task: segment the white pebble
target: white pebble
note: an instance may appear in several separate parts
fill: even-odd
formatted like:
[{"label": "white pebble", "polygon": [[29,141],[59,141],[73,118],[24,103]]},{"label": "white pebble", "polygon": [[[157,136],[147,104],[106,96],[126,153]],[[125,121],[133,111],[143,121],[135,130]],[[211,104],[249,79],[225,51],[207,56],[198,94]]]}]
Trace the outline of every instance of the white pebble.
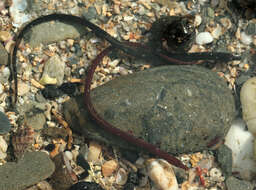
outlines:
[{"label": "white pebble", "polygon": [[0,160],[2,160],[6,158],[7,155],[4,151],[3,153],[0,149]]},{"label": "white pebble", "polygon": [[10,71],[8,67],[5,67],[2,72],[2,73],[5,78],[9,78],[10,74]]},{"label": "white pebble", "polygon": [[73,154],[69,151],[65,151],[65,156],[69,159],[67,160],[72,160],[73,158]]},{"label": "white pebble", "polygon": [[147,160],[147,164],[148,174],[150,178],[159,188],[159,189],[166,190],[179,190],[177,180],[171,165],[167,162],[165,160],[159,159],[149,159],[151,160]]},{"label": "white pebble", "polygon": [[4,88],[2,84],[0,82],[0,94],[2,94],[4,90]]},{"label": "white pebble", "polygon": [[241,42],[246,45],[250,45],[251,44],[253,40],[251,35],[247,35],[245,32],[241,32]]},{"label": "white pebble", "polygon": [[3,136],[0,136],[0,149],[2,152],[6,152],[8,147],[8,145],[4,139]]},{"label": "white pebble", "polygon": [[218,39],[222,34],[222,27],[218,24],[216,28],[211,32],[212,37],[216,39]]},{"label": "white pebble", "polygon": [[5,159],[7,155],[6,153],[8,146],[8,145],[5,140],[4,140],[2,136],[0,136],[0,160],[3,159]]},{"label": "white pebble", "polygon": [[212,168],[210,171],[210,175],[215,181],[219,181],[218,180],[222,175],[222,174],[220,170],[216,168]]},{"label": "white pebble", "polygon": [[213,38],[209,32],[202,32],[198,34],[197,33],[196,39],[196,43],[200,45],[208,44],[212,42],[213,40]]},{"label": "white pebble", "polygon": [[232,172],[238,172],[240,177],[243,179],[247,180],[251,180],[256,174],[256,163],[253,157],[253,153],[254,139],[253,135],[248,131],[245,128],[245,123],[241,120],[237,120],[235,121],[234,121],[228,133],[225,138],[225,145],[227,145],[232,151],[233,164],[232,165]]},{"label": "white pebble", "polygon": [[194,25],[197,26],[199,26],[202,22],[202,17],[199,15],[195,15]]}]

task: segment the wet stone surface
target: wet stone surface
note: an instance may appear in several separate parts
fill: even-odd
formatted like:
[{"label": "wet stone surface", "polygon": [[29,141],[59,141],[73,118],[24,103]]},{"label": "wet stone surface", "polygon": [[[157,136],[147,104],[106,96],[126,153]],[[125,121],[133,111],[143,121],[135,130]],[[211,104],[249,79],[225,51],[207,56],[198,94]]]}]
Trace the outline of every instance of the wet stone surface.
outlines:
[{"label": "wet stone surface", "polygon": [[47,154],[42,152],[29,152],[25,154],[23,158],[16,163],[14,162],[9,162],[2,166],[0,166],[0,178],[1,176],[0,190],[20,190],[37,183],[47,178],[52,174],[55,169],[53,162],[52,162]]},{"label": "wet stone surface", "polygon": [[[235,115],[235,107],[231,92],[223,81],[213,72],[202,67],[194,66],[164,66],[140,72],[131,75],[120,77],[94,89],[91,94],[93,104],[101,116],[110,123],[124,131],[129,131],[135,136],[155,145],[159,146],[162,150],[173,153],[178,153],[193,152],[207,149],[209,144],[214,144],[216,139],[220,139],[225,136]],[[112,136],[93,123],[90,119],[87,112],[84,107],[83,99],[78,97],[65,103],[63,109],[66,119],[74,130],[84,135],[88,138],[96,139],[102,141],[112,144],[116,144],[126,148],[131,147],[125,142]]]},{"label": "wet stone surface", "polygon": [[240,180],[232,176],[230,177],[226,180],[226,185],[228,190],[252,190],[254,189],[252,184],[250,182],[246,181]]}]

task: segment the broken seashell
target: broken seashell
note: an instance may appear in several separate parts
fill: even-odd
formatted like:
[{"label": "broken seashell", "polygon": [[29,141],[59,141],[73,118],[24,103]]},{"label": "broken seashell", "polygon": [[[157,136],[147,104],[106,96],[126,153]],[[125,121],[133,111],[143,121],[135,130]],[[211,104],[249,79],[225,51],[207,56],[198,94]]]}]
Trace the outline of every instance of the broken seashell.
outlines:
[{"label": "broken seashell", "polygon": [[121,185],[122,185],[126,184],[128,177],[127,171],[125,169],[121,168],[120,168],[117,173],[116,178],[116,184]]},{"label": "broken seashell", "polygon": [[178,185],[177,180],[171,165],[167,162],[165,160],[159,159],[148,159],[146,163],[148,171],[148,174],[150,178],[160,189],[165,190],[178,190]]}]

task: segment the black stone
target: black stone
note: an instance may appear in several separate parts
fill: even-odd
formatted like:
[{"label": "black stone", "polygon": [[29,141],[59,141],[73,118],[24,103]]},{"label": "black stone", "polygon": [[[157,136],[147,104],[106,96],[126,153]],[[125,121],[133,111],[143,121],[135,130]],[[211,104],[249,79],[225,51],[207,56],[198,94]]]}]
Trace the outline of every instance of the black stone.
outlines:
[{"label": "black stone", "polygon": [[138,185],[139,184],[139,180],[138,173],[136,172],[130,172],[128,178],[128,183],[133,183],[131,184]]},{"label": "black stone", "polygon": [[88,163],[85,159],[80,153],[77,157],[77,164],[83,168],[83,169],[87,171],[88,170],[90,170],[90,167]]},{"label": "black stone", "polygon": [[139,157],[138,153],[134,151],[124,150],[122,152],[122,156],[126,159],[132,163],[136,163],[135,162]]},{"label": "black stone", "polygon": [[82,173],[78,175],[77,176],[79,180],[81,180],[89,176],[89,172],[87,170]]},{"label": "black stone", "polygon": [[75,184],[70,187],[69,190],[104,190],[99,184],[92,182],[79,182]]},{"label": "black stone", "polygon": [[42,96],[43,94],[44,98],[49,99],[53,99],[58,97],[62,95],[61,89],[60,91],[57,87],[58,86],[52,85],[46,85],[44,89],[42,91]]},{"label": "black stone", "polygon": [[55,149],[55,145],[53,144],[48,144],[47,147],[46,145],[44,149],[48,151],[49,152],[53,151]]},{"label": "black stone", "polygon": [[71,95],[75,93],[77,85],[77,83],[64,83],[58,88],[66,94]]}]

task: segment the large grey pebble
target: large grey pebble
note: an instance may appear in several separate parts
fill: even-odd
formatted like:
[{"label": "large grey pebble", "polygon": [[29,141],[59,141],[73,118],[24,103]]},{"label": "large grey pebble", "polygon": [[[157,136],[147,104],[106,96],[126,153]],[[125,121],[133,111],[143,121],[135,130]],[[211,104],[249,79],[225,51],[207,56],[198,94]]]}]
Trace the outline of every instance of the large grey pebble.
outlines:
[{"label": "large grey pebble", "polygon": [[11,129],[11,125],[9,120],[7,116],[2,112],[0,110],[0,134],[4,134],[8,133]]},{"label": "large grey pebble", "polygon": [[[217,76],[214,72],[198,66],[163,66],[129,75],[120,77],[94,89],[91,94],[93,103],[96,109],[103,118],[121,130],[128,131],[137,137],[156,145],[167,152],[176,153],[193,152],[208,149],[208,145],[219,139],[223,138],[229,130],[231,122],[235,115],[235,108],[234,99],[231,92],[227,87],[225,82]],[[63,110],[66,118],[73,129],[81,134],[86,135],[86,138],[91,138],[128,148],[132,147],[126,143],[111,136],[90,120],[87,112],[85,111],[83,99],[75,98],[65,103]]]},{"label": "large grey pebble", "polygon": [[42,152],[27,152],[24,156],[23,158],[16,163],[14,162],[9,162],[1,166],[0,167],[0,177],[1,181],[0,186],[0,190],[20,190],[37,183],[51,176],[55,169],[54,163],[52,162],[47,154]]},{"label": "large grey pebble", "polygon": [[72,38],[77,38],[81,36],[82,35],[86,34],[87,30],[82,26],[80,25],[67,23],[56,21],[52,22],[46,22],[32,27],[31,31],[27,33],[25,38],[29,43],[31,47],[36,47],[40,45],[41,43],[45,45],[67,39]]},{"label": "large grey pebble", "polygon": [[242,180],[240,180],[232,176],[230,177],[226,180],[226,182],[227,190],[253,190],[253,186],[250,182]]},{"label": "large grey pebble", "polygon": [[0,46],[0,65],[7,65],[8,63],[8,54],[3,45],[1,43]]}]

